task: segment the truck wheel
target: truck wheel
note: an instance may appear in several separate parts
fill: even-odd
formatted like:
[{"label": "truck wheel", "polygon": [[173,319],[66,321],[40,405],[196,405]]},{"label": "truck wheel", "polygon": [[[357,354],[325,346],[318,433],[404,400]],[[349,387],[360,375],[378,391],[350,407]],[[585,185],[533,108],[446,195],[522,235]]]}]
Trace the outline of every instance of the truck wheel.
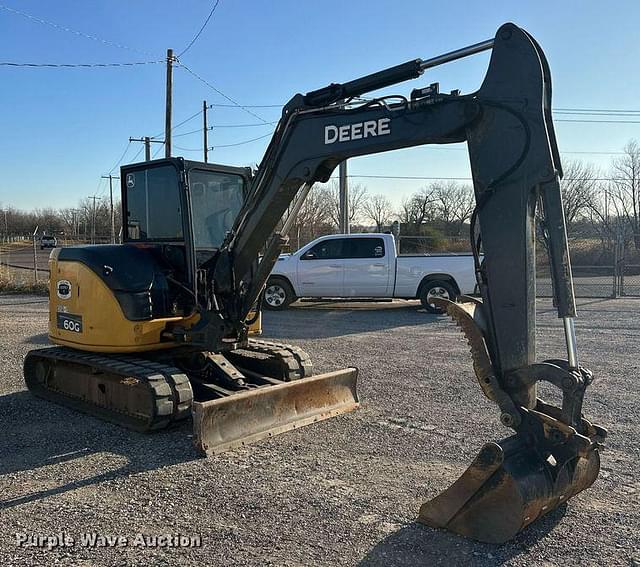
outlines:
[{"label": "truck wheel", "polygon": [[295,294],[291,286],[286,280],[279,278],[275,278],[268,281],[265,289],[263,305],[267,310],[281,310],[286,308],[296,299]]},{"label": "truck wheel", "polygon": [[435,306],[431,301],[435,298],[440,298],[454,301],[457,294],[451,283],[443,280],[432,280],[426,282],[421,288],[419,295],[420,300],[422,305],[428,312],[436,314],[442,314],[445,312],[440,308]]}]

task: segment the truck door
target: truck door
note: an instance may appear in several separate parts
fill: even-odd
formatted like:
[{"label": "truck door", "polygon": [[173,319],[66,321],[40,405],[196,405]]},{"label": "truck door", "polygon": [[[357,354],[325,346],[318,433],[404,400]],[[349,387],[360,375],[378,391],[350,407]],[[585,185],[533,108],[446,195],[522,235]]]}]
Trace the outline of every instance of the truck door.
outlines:
[{"label": "truck door", "polygon": [[300,291],[299,295],[305,297],[342,297],[344,293],[344,250],[347,239],[341,238],[328,238],[317,243],[300,257],[298,264],[298,279]]},{"label": "truck door", "polygon": [[353,237],[347,240],[347,248],[345,252],[344,285],[345,297],[389,297],[391,293],[389,287],[393,279],[391,271],[393,264],[390,258],[390,251],[386,249],[384,239],[380,237]]}]

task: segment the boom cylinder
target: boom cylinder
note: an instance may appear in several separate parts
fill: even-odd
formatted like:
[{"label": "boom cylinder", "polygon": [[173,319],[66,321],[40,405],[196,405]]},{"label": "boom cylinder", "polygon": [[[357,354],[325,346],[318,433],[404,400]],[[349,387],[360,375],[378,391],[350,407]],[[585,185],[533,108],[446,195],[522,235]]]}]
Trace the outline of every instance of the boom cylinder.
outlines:
[{"label": "boom cylinder", "polygon": [[408,80],[418,78],[427,68],[431,68],[491,49],[494,44],[494,39],[489,39],[425,60],[419,59],[411,60],[406,62],[345,83],[334,83],[323,88],[307,93],[304,97],[305,104],[312,106],[322,106],[334,103],[340,100],[357,96]]}]

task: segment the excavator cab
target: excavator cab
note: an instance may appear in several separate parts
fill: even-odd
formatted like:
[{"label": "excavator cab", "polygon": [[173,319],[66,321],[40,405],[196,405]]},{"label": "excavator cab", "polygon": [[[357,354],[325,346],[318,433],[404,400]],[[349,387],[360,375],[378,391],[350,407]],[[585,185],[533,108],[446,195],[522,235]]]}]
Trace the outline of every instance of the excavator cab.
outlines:
[{"label": "excavator cab", "polygon": [[123,229],[123,243],[150,250],[170,267],[177,295],[172,299],[180,302],[182,312],[197,309],[197,299],[201,299],[206,292],[206,280],[197,277],[216,254],[233,225],[245,199],[251,176],[250,168],[238,168],[184,160],[180,158],[171,158],[124,166],[121,172],[122,206],[125,221]]}]

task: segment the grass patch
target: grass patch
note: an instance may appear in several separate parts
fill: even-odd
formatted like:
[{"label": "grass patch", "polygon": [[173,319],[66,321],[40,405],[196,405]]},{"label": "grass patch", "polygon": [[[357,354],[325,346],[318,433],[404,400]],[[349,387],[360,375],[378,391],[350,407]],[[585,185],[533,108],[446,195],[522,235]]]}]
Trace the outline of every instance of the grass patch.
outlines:
[{"label": "grass patch", "polygon": [[49,285],[48,278],[45,277],[36,283],[33,278],[33,272],[30,270],[18,269],[0,265],[0,293],[10,293],[21,294],[25,293],[38,295],[47,296],[49,291]]}]

